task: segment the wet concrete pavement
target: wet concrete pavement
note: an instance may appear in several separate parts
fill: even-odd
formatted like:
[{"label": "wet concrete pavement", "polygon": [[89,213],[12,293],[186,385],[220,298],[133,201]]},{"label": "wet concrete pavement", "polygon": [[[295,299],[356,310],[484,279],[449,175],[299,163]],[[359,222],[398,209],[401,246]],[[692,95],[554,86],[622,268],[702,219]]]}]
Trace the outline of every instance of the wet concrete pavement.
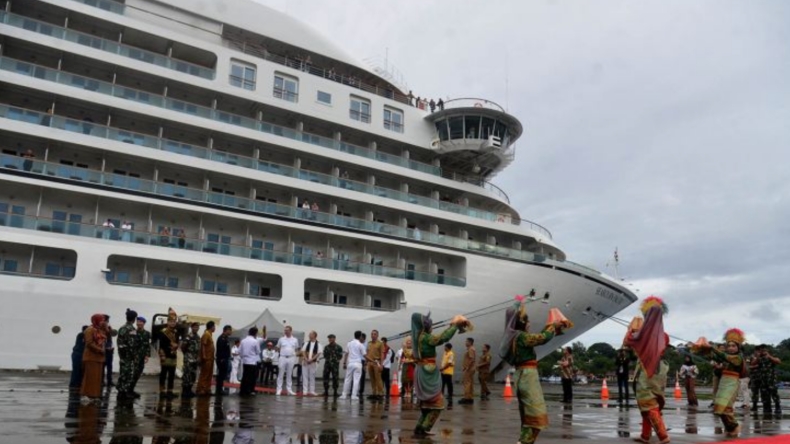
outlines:
[{"label": "wet concrete pavement", "polygon": [[[138,387],[143,397],[132,402],[117,403],[114,390],[102,403],[85,404],[67,394],[68,374],[6,373],[0,374],[0,443],[182,443],[411,443],[514,443],[519,435],[518,403],[498,396],[471,406],[456,404],[443,413],[434,430],[435,436],[420,440],[411,439],[411,431],[420,413],[416,406],[398,399],[386,402],[335,400],[331,398],[260,395],[250,398],[241,398],[237,395],[166,401],[158,399],[155,377],[144,377]],[[551,426],[539,437],[539,443],[575,442],[624,443],[639,435],[641,420],[637,407],[621,408],[614,402],[602,403],[595,387],[575,387],[576,400],[571,406],[558,403],[561,389],[557,386],[546,385],[545,390]],[[726,441],[703,390],[702,408],[688,409],[684,400],[677,401],[669,397],[664,414],[673,443],[700,443]],[[737,408],[738,420],[742,421],[743,437],[790,435],[790,421],[773,416],[754,415]],[[501,393],[502,385],[493,385],[495,393]]]}]

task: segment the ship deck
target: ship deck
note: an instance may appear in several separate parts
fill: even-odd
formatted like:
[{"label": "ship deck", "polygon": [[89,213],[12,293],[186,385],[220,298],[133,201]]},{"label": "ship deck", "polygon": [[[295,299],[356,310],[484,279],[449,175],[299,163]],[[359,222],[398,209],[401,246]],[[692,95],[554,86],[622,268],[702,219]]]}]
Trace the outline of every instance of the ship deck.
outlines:
[{"label": "ship deck", "polygon": [[[157,382],[154,377],[145,376],[138,387],[143,398],[127,405],[116,404],[114,393],[101,404],[82,404],[69,399],[67,373],[52,374],[8,372],[0,374],[0,420],[4,426],[0,442],[60,443],[65,439],[69,442],[194,442],[217,443],[257,442],[316,443],[500,443],[517,441],[519,423],[517,402],[497,396],[470,406],[456,404],[443,413],[435,429],[436,435],[428,439],[414,440],[411,431],[419,414],[416,406],[398,399],[386,403],[337,401],[314,398],[262,395],[250,399],[231,396],[159,402],[155,394]],[[545,385],[550,426],[539,438],[539,443],[578,442],[632,442],[639,432],[641,420],[637,407],[621,408],[614,402],[602,403],[594,386],[575,386],[576,401],[570,406],[558,402],[561,390],[558,385]],[[687,409],[685,400],[669,399],[664,414],[673,443],[703,443],[727,441],[708,406],[711,391],[701,388],[702,407],[697,410]],[[777,417],[766,417],[735,409],[743,430],[741,438],[764,438],[764,442],[777,443],[790,441],[790,422]],[[498,394],[502,392],[502,384],[495,384],[492,389]],[[780,397],[787,399],[786,391]]]}]

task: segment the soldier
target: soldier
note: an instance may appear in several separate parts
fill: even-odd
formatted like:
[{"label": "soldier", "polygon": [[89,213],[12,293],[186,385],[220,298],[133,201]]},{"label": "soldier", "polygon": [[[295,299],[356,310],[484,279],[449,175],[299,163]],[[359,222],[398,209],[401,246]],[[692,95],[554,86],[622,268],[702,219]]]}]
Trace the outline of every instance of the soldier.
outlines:
[{"label": "soldier", "polygon": [[753,364],[756,369],[759,376],[759,385],[762,401],[763,411],[765,415],[771,415],[772,400],[775,407],[774,412],[777,416],[781,415],[781,406],[776,383],[776,372],[775,367],[782,362],[780,359],[773,356],[769,353],[767,345],[763,344],[756,347],[756,364]]},{"label": "soldier", "polygon": [[193,322],[190,326],[191,330],[181,342],[181,349],[183,354],[182,381],[182,397],[187,398],[195,396],[193,389],[193,384],[195,383],[200,349],[200,338],[197,333],[199,329],[199,323]]},{"label": "soldier", "polygon": [[490,351],[490,344],[484,344],[483,348],[483,352],[479,359],[477,366],[478,374],[478,379],[480,383],[481,391],[481,400],[487,400],[491,392],[488,389],[487,383],[490,375],[491,356]]},{"label": "soldier", "polygon": [[324,393],[324,397],[329,397],[329,392],[330,376],[331,376],[334,395],[336,398],[338,395],[338,386],[339,364],[343,356],[343,350],[341,346],[336,343],[336,337],[333,333],[328,336],[328,344],[323,348],[324,366],[323,375]]},{"label": "soldier", "polygon": [[127,309],[125,314],[126,318],[126,322],[118,331],[117,345],[120,363],[120,373],[117,386],[118,391],[117,396],[118,400],[132,398],[135,362],[135,351],[137,343],[137,331],[134,324],[138,315],[134,310]]},{"label": "soldier", "polygon": [[140,398],[140,394],[134,390],[139,379],[143,372],[145,366],[150,358],[151,338],[151,334],[145,329],[146,319],[139,315],[136,320],[137,334],[137,341],[135,349],[135,364],[133,381],[132,386],[132,395],[136,398]]},{"label": "soldier", "polygon": [[470,337],[466,339],[466,345],[467,349],[462,363],[463,377],[464,394],[459,404],[474,404],[474,375],[476,371],[476,351],[474,345],[474,339]]}]

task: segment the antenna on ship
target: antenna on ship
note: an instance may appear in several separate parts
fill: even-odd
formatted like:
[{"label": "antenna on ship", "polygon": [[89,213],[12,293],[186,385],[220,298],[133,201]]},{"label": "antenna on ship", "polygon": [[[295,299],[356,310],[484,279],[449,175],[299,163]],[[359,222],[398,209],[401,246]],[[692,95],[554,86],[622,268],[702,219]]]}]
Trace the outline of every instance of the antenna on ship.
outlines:
[{"label": "antenna on ship", "polygon": [[618,281],[620,280],[619,273],[619,258],[618,249],[616,246],[614,251],[613,258],[613,262],[607,262],[606,264],[606,268],[607,268],[611,265],[613,266],[614,272],[614,276]]}]

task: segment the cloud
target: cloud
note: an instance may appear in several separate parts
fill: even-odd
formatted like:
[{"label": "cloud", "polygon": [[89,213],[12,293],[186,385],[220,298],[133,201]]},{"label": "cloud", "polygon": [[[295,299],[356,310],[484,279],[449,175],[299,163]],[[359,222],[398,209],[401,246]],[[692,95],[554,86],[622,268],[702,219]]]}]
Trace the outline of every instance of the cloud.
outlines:
[{"label": "cloud", "polygon": [[[790,50],[789,3],[781,0],[750,2],[706,0],[688,2],[680,0],[573,2],[559,0],[522,2],[500,0],[447,3],[443,1],[398,2],[347,0],[340,5],[306,0],[260,0],[311,25],[359,59],[384,54],[405,75],[415,94],[425,97],[482,97],[501,103],[524,124],[525,133],[517,144],[516,161],[494,179],[509,194],[513,205],[523,217],[548,227],[571,260],[602,269],[617,246],[620,253],[620,273],[644,295],[655,293],[665,296],[672,309],[666,325],[680,338],[719,337],[727,327],[736,326],[765,341],[778,342],[788,335],[777,323],[786,322],[779,309],[788,294],[786,276],[790,275],[790,181],[787,174],[790,140]],[[623,327],[606,322],[583,337],[586,342],[620,342]],[[628,318],[637,310],[633,306],[620,315]]]}]

